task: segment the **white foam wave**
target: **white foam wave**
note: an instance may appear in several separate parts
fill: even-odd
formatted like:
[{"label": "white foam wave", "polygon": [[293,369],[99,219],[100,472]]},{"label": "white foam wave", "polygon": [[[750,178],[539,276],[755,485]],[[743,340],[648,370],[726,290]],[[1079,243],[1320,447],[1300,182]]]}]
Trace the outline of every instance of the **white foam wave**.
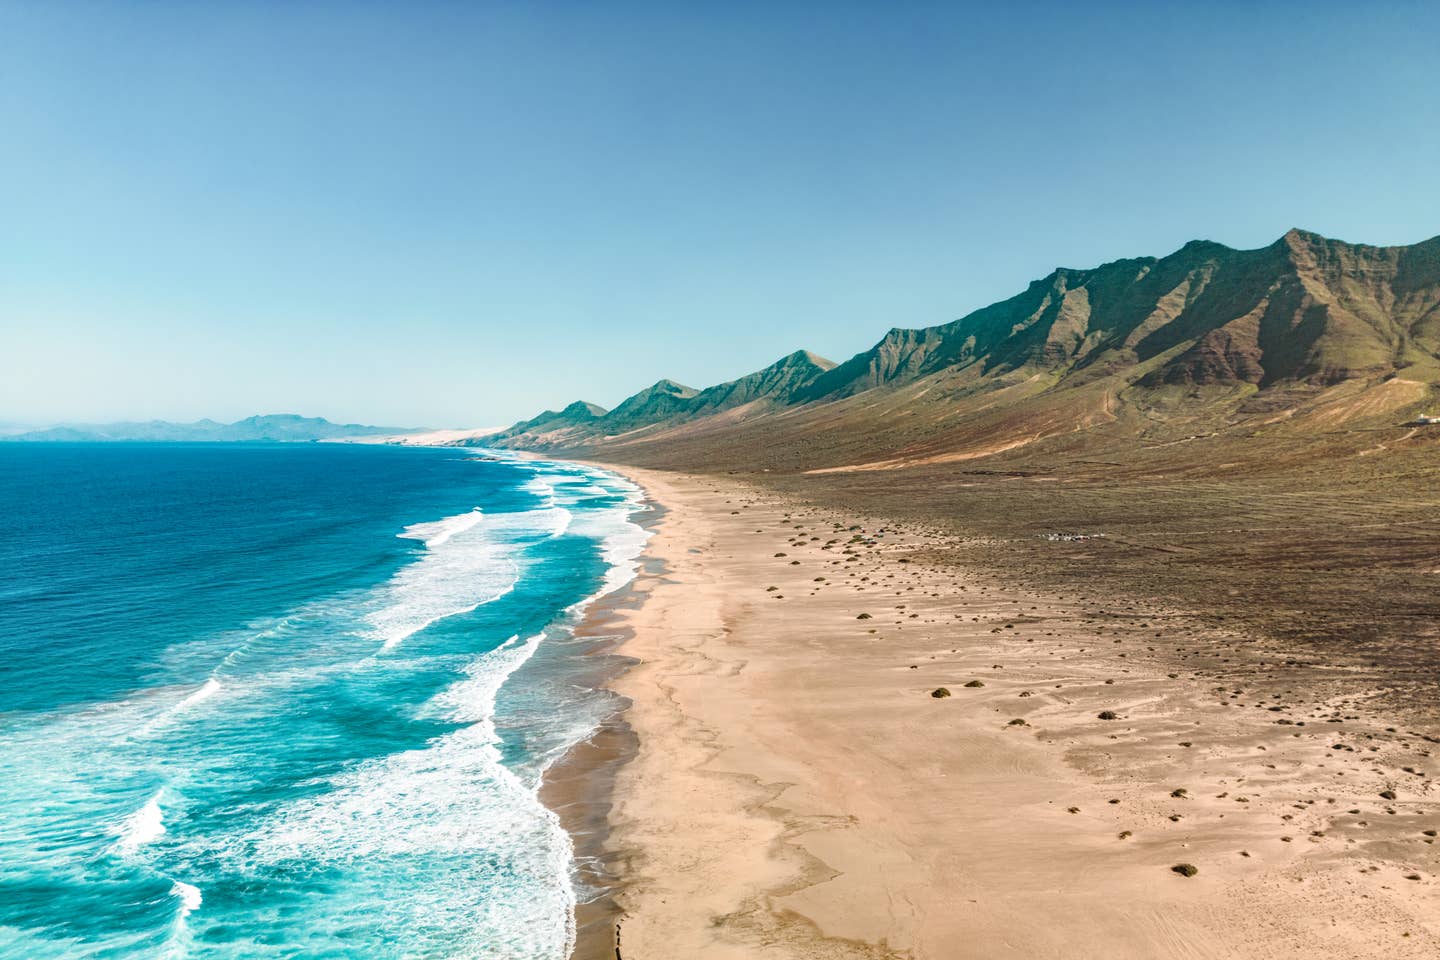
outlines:
[{"label": "white foam wave", "polygon": [[454,576],[430,578],[420,575],[397,575],[393,588],[397,601],[369,615],[366,619],[382,642],[383,650],[392,650],[405,640],[440,620],[471,612],[510,593],[519,578],[519,566],[497,550],[492,559],[497,569],[489,571],[489,577],[477,576],[477,580],[490,580],[485,588],[467,590],[462,593],[452,589]]},{"label": "white foam wave", "polygon": [[165,833],[161,803],[162,792],[157,792],[140,808],[124,820],[116,830],[117,838],[112,849],[123,854],[131,854],[143,846],[157,839]]},{"label": "white foam wave", "polygon": [[426,552],[418,561],[398,571],[381,592],[381,606],[366,616],[367,623],[387,651],[430,625],[449,617],[468,613],[511,592],[520,578],[521,568],[517,558],[518,547],[531,538],[559,535],[570,522],[570,513],[562,508],[553,507],[525,512],[483,515],[473,512],[430,523],[410,525],[405,531],[426,541]]},{"label": "white foam wave", "polygon": [[638,560],[651,534],[627,517],[618,528],[605,537],[602,554],[610,566],[605,576],[603,596],[618,590],[634,579],[638,571]]},{"label": "white foam wave", "polygon": [[552,508],[555,518],[552,528],[551,537],[557,537],[565,533],[568,529],[573,519],[573,514],[569,510],[562,508]]},{"label": "white foam wave", "polygon": [[438,521],[417,523],[405,527],[400,533],[396,534],[396,538],[421,540],[427,548],[433,548],[444,544],[454,536],[472,528],[483,520],[483,512],[478,507],[469,512],[445,518]]},{"label": "white foam wave", "polygon": [[552,508],[555,504],[555,486],[537,474],[522,485],[522,489],[535,495],[541,499],[543,506]]},{"label": "white foam wave", "polygon": [[179,881],[174,881],[170,893],[180,899],[180,908],[179,919],[182,920],[201,906],[203,899],[200,889],[192,885]]},{"label": "white foam wave", "polygon": [[239,848],[263,862],[371,863],[386,857],[450,856],[465,874],[441,892],[424,887],[388,901],[384,909],[423,924],[466,930],[483,939],[483,955],[501,960],[564,960],[573,945],[575,896],[570,877],[573,852],[569,837],[554,814],[538,801],[535,784],[528,784],[503,764],[493,719],[498,693],[508,678],[534,654],[544,637],[538,634],[521,642],[517,636],[467,665],[465,676],[431,701],[431,710],[466,726],[416,749],[368,762],[328,780],[326,793],[291,803],[266,820]]},{"label": "white foam wave", "polygon": [[183,710],[210,698],[221,690],[221,683],[212,676],[206,680],[202,686],[182,699],[175,707],[176,711]]},{"label": "white foam wave", "polygon": [[[571,464],[513,460],[533,471],[523,488],[538,494],[543,491],[548,503],[557,504],[562,508],[591,506],[571,516],[562,531],[598,540],[607,566],[601,587],[597,592],[568,608],[567,613],[575,616],[595,601],[620,589],[632,581],[638,572],[638,560],[651,534],[630,518],[644,508],[644,492],[640,487],[622,476],[598,469]],[[593,500],[620,497],[621,503],[602,509],[593,506]],[[493,451],[494,456],[505,459],[504,451]]]},{"label": "white foam wave", "polygon": [[643,491],[621,478],[609,477],[618,489],[606,492],[608,496],[624,496],[622,503],[606,510],[585,512],[571,524],[571,532],[599,540],[602,557],[607,565],[600,590],[570,608],[572,614],[578,614],[595,601],[619,590],[632,581],[638,573],[640,557],[652,533],[633,521],[632,516],[643,508]]},{"label": "white foam wave", "polygon": [[492,717],[500,688],[515,670],[531,657],[544,637],[543,633],[532,637],[521,643],[517,634],[512,636],[498,647],[464,667],[466,679],[453,684],[434,698],[425,710],[425,714],[435,714],[456,722],[473,723],[487,720]]},{"label": "white foam wave", "polygon": [[220,692],[222,685],[213,675],[205,681],[202,685],[183,697],[177,702],[154,715],[134,732],[139,736],[147,737],[167,728],[180,717],[183,713]]}]

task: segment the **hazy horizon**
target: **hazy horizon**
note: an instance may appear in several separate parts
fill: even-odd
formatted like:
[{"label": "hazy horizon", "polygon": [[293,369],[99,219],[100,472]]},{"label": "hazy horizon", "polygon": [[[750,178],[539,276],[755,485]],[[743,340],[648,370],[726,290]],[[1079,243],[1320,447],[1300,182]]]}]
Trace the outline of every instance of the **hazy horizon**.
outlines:
[{"label": "hazy horizon", "polygon": [[1295,227],[1377,246],[1412,243],[1440,234],[1440,199],[1429,178],[1440,141],[1430,42],[1440,11],[1417,4],[1217,4],[1179,16],[1139,4],[879,7],[845,4],[699,9],[636,3],[594,8],[561,5],[189,4],[104,5],[64,2],[0,7],[8,149],[0,152],[0,333],[5,338],[0,423],[232,420],[275,412],[396,426],[497,426],[582,398],[607,406],[662,376],[702,387],[750,372],[799,347],[842,361],[894,326],[932,326],[1013,294],[1054,268],[1168,253],[1197,237],[1252,249]]},{"label": "hazy horizon", "polygon": [[315,418],[328,420],[333,423],[341,425],[382,426],[403,429],[471,429],[503,426],[499,424],[475,424],[465,427],[455,424],[432,424],[362,423],[353,419],[322,417],[301,411],[285,410],[266,410],[227,420],[205,416],[180,419],[158,417],[139,420],[124,418],[109,420],[26,421],[0,420],[0,436],[40,429],[64,426],[100,426],[122,423],[139,423],[162,422],[185,426],[210,422],[227,425],[253,418],[280,417],[296,416],[309,419]]}]

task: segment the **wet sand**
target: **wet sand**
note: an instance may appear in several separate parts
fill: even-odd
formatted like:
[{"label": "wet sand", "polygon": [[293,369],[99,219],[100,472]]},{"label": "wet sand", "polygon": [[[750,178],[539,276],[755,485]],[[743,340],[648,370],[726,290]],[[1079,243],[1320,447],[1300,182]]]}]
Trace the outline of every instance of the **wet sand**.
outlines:
[{"label": "wet sand", "polygon": [[[563,758],[547,770],[539,791],[539,800],[556,813],[572,838],[576,867],[576,939],[572,957],[613,957],[616,926],[620,913],[613,896],[619,880],[606,865],[606,846],[609,836],[609,820],[616,772],[636,754],[636,739],[624,717],[625,702],[617,702],[615,711],[590,738],[572,747]],[[601,660],[589,682],[599,689],[612,683],[626,662],[606,649],[614,644],[597,645],[592,654]]]},{"label": "wet sand", "polygon": [[[540,801],[556,813],[573,840],[576,866],[576,942],[571,956],[578,958],[615,958],[616,925],[621,914],[613,896],[621,881],[612,869],[609,848],[610,816],[616,773],[634,757],[638,742],[625,716],[629,702],[617,694],[612,712],[588,739],[577,744],[546,771],[539,792]],[[573,632],[576,638],[589,644],[584,654],[592,666],[581,682],[590,689],[613,689],[617,679],[636,662],[618,650],[633,635],[628,621],[645,597],[631,584],[593,603]],[[664,507],[652,501],[634,520],[652,531],[665,515]],[[641,557],[640,578],[659,576],[663,566],[657,557]]]},{"label": "wet sand", "polygon": [[[1431,832],[1440,827],[1440,807],[1430,770],[1437,731],[1384,715],[1374,690],[1313,685],[1272,642],[1220,632],[1176,614],[1085,594],[1079,568],[1074,593],[1044,594],[1007,586],[1001,569],[969,570],[929,560],[937,547],[963,554],[966,545],[935,531],[813,508],[732,480],[622,468],[667,509],[647,552],[655,564],[630,589],[637,602],[615,605],[611,633],[630,633],[618,651],[637,662],[610,683],[630,704],[623,717],[635,753],[597,746],[613,788],[607,832],[594,825],[603,804],[573,785],[589,812],[578,845],[597,844],[605,870],[620,880],[613,893],[624,960],[726,957],[1429,957],[1440,955],[1439,856]],[[603,934],[583,938],[577,957],[615,957]]]}]

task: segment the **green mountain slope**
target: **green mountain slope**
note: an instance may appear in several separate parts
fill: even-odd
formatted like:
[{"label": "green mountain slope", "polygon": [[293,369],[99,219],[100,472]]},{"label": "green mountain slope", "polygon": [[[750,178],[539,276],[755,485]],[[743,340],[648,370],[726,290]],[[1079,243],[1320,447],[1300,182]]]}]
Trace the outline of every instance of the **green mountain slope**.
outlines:
[{"label": "green mountain slope", "polygon": [[1293,230],[1265,248],[1242,250],[1195,240],[1168,256],[1119,260],[1089,269],[1059,268],[1015,296],[936,327],[890,330],[877,344],[837,366],[800,350],[755,374],[697,392],[666,380],[630,398],[609,414],[566,434],[557,447],[614,451],[643,459],[696,442],[712,450],[792,447],[797,466],[832,467],[848,464],[985,456],[1066,433],[1100,429],[1159,436],[1171,429],[1233,430],[1279,413],[1303,423],[1306,415],[1381,423],[1425,406],[1440,375],[1440,237],[1406,247],[1372,247]]}]

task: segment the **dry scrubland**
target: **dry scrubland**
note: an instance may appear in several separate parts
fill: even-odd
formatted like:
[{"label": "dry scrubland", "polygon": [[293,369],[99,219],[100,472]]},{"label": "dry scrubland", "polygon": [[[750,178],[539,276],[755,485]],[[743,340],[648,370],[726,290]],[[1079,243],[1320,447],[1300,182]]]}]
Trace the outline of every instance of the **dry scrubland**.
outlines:
[{"label": "dry scrubland", "polygon": [[641,751],[620,775],[612,847],[627,958],[662,956],[662,942],[686,942],[687,956],[1042,957],[1426,957],[1440,954],[1439,796],[1434,785],[1437,715],[1437,430],[1370,421],[1315,432],[1290,424],[1137,439],[1120,419],[979,457],[869,469],[827,469],[826,436],[616,448],[611,459],[659,459],[666,470],[628,467],[672,510],[656,544],[668,574],[649,579],[628,652],[644,662],[621,681]]},{"label": "dry scrubland", "polygon": [[[1400,454],[1369,459],[1319,457],[1306,467],[1284,472],[1256,462],[1210,473],[1146,476],[1101,464],[1064,464],[1060,470],[1029,467],[852,474],[829,478],[823,483],[780,479],[776,487],[834,504],[862,505],[883,515],[937,523],[948,532],[981,540],[962,551],[938,547],[932,559],[990,569],[1016,582],[1059,589],[1079,588],[1176,607],[1200,622],[1231,628],[1248,641],[1269,638],[1283,643],[1290,671],[1337,694],[1386,699],[1387,707],[1423,721],[1434,717],[1440,697],[1440,451],[1439,437],[1416,440]],[[1055,534],[1103,535],[1087,540],[1049,540]]]},{"label": "dry scrubland", "polygon": [[[1291,672],[1359,698],[1384,697],[1388,708],[1424,719],[1436,713],[1440,690],[1440,428],[1399,425],[1414,410],[1389,410],[1347,422],[1329,423],[1321,416],[1233,423],[1239,400],[1193,392],[1190,402],[1208,414],[1175,421],[1150,421],[1153,410],[1118,407],[1114,420],[1033,439],[1005,415],[946,434],[915,416],[917,439],[901,462],[876,469],[833,468],[833,462],[874,463],[891,442],[904,450],[906,437],[885,428],[838,439],[809,425],[761,422],[729,435],[604,448],[595,452],[614,462],[713,472],[820,505],[927,524],[966,541],[964,551],[938,545],[929,559],[992,572],[1014,583],[1055,590],[1085,589],[1179,609],[1201,622],[1288,644]],[[998,436],[1026,441],[1001,452],[986,452]],[[1047,539],[1076,534],[1089,539]]]},{"label": "dry scrubland", "polygon": [[[625,616],[637,665],[618,681],[640,749],[618,775],[608,859],[618,877],[623,957],[1431,957],[1440,949],[1435,832],[1440,820],[1431,774],[1436,727],[1381,698],[1371,673],[1329,668],[1311,651],[1187,609],[1118,595],[1077,556],[1099,541],[1038,542],[1070,553],[1071,564],[1037,563],[1022,539],[1016,567],[995,565],[1011,545],[934,523],[834,510],[746,479],[634,470],[669,510],[653,546],[664,567],[637,584],[642,602]],[[932,486],[914,477],[886,491],[897,508]],[[1044,574],[1069,566],[1070,587],[1040,584]]]}]

